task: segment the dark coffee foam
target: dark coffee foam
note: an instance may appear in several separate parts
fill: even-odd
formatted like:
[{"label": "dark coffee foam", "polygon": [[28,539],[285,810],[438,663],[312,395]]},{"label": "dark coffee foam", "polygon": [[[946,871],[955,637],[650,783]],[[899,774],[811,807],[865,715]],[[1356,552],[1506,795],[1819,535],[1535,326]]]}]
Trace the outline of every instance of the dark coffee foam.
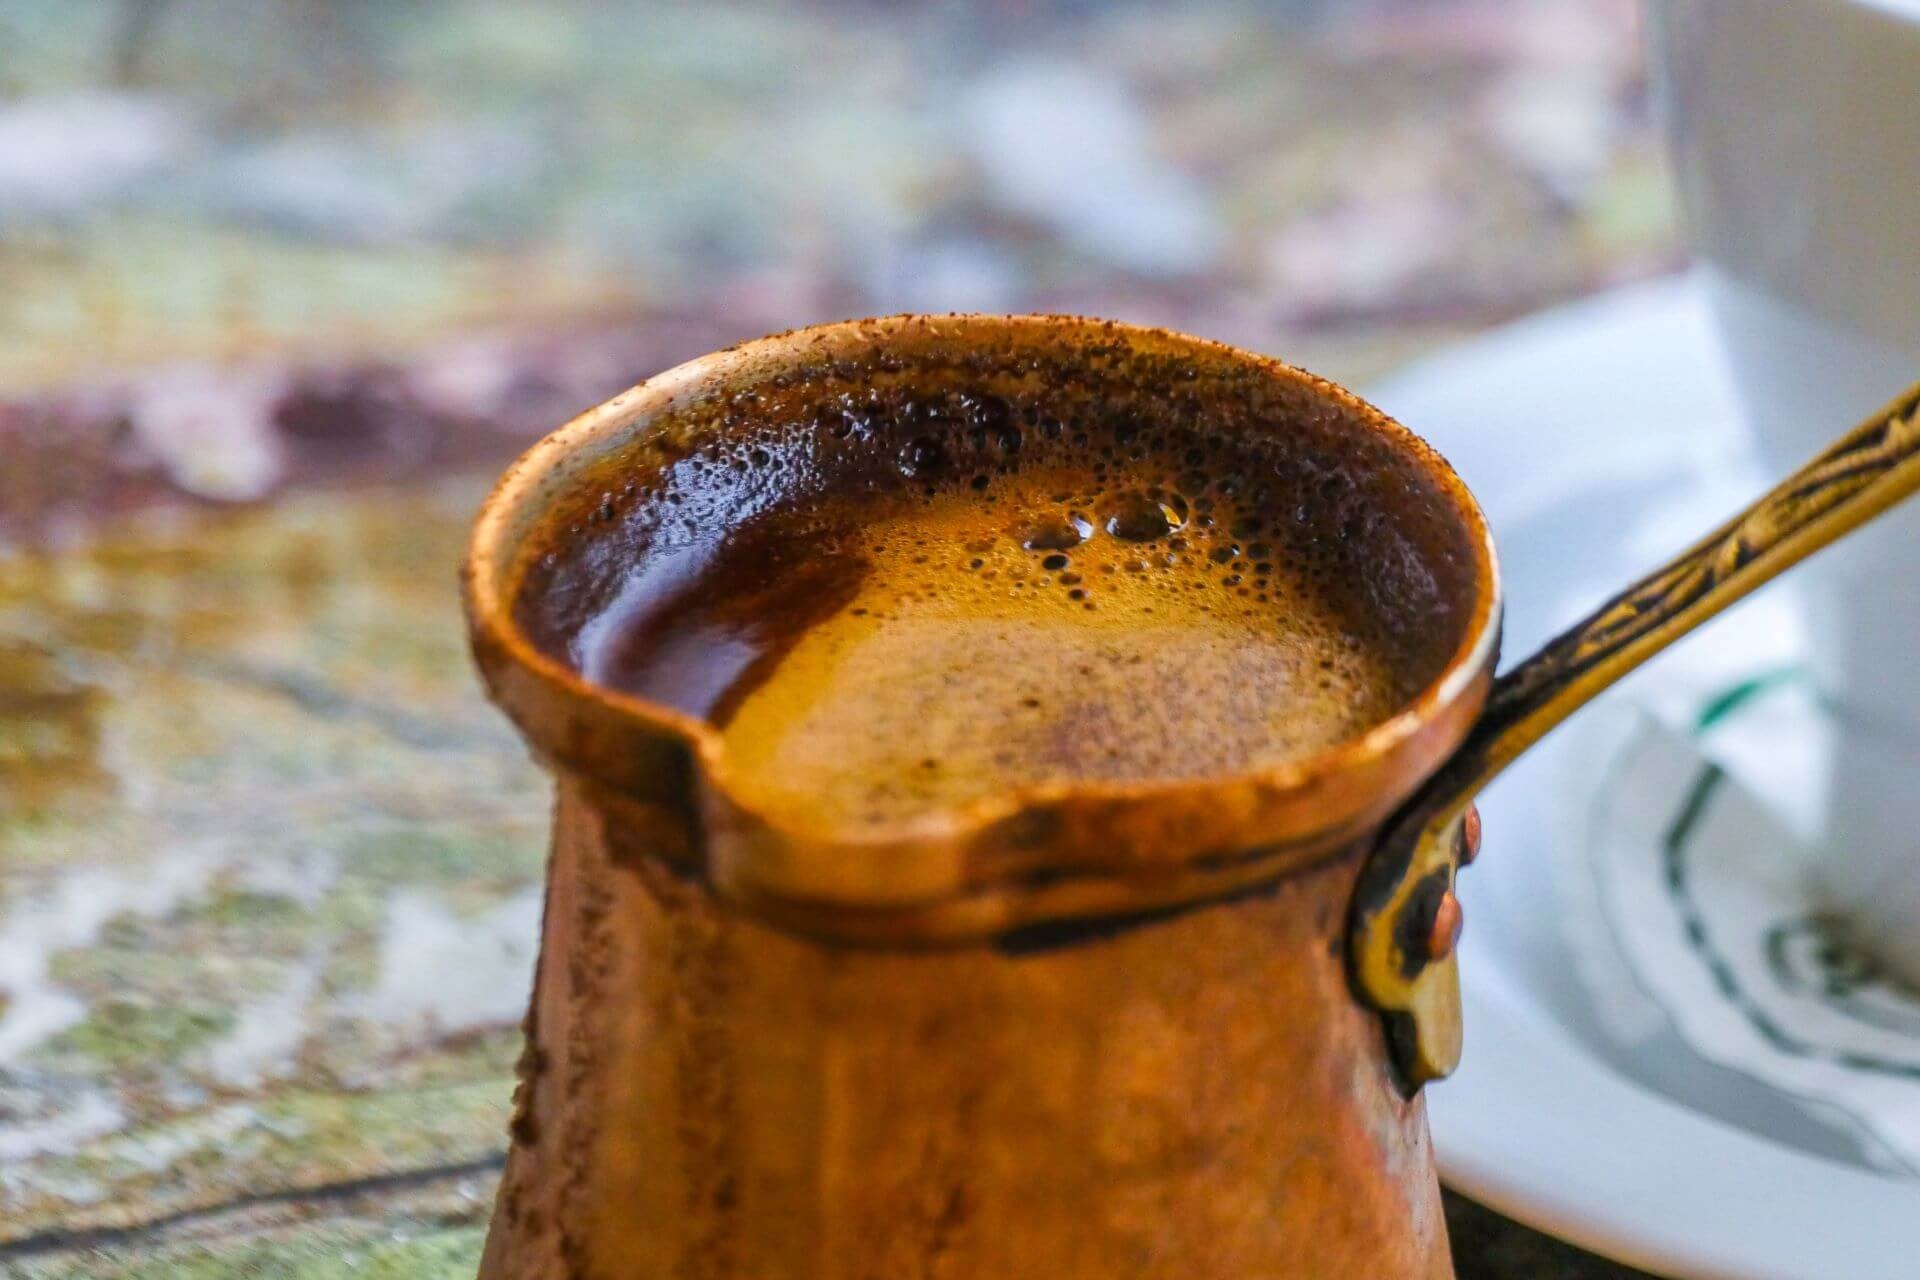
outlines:
[{"label": "dark coffee foam", "polygon": [[829,368],[689,410],[595,474],[522,580],[522,624],[594,681],[705,717],[721,728],[742,798],[792,823],[882,822],[1037,782],[1201,777],[1263,766],[1321,751],[1386,719],[1437,674],[1461,636],[1457,605],[1468,559],[1458,531],[1435,517],[1424,476],[1313,404],[1259,405],[1176,367],[1143,371],[1162,384],[1157,394],[1116,373],[1142,374],[1134,361],[1063,390],[1030,366],[996,378],[977,369],[903,368],[851,389]]}]

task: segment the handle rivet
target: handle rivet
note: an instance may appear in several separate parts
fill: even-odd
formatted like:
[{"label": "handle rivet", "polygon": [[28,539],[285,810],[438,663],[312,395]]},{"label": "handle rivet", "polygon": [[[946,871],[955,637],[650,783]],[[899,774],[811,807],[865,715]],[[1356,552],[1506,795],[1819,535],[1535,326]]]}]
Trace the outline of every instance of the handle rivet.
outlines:
[{"label": "handle rivet", "polygon": [[1452,954],[1456,946],[1464,924],[1463,910],[1455,894],[1450,890],[1442,895],[1435,909],[1427,940],[1427,957],[1430,962],[1443,961]]},{"label": "handle rivet", "polygon": [[1463,866],[1470,865],[1475,859],[1480,851],[1482,835],[1482,825],[1477,806],[1469,805],[1464,814],[1460,828],[1459,849],[1459,863]]}]

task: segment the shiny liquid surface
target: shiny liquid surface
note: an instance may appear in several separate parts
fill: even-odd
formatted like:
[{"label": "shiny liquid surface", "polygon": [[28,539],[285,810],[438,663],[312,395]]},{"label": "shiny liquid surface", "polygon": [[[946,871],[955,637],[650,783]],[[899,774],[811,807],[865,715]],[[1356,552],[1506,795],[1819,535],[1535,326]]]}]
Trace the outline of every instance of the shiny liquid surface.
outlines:
[{"label": "shiny liquid surface", "polygon": [[736,795],[783,822],[844,825],[891,821],[1033,784],[1197,778],[1281,762],[1346,740],[1391,715],[1413,692],[1315,553],[1301,514],[1239,499],[1240,481],[1149,456],[1114,463],[1070,447],[1030,450],[1017,466],[954,468],[919,464],[908,445],[899,464],[910,484],[771,506],[733,528],[652,549],[571,642],[571,657],[589,679],[707,718],[721,727]]}]

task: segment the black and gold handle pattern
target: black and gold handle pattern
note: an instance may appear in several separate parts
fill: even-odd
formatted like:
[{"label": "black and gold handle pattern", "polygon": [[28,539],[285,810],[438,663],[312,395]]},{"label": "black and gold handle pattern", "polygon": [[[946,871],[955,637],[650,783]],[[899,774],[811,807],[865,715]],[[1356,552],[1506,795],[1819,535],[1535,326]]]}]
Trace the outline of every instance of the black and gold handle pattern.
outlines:
[{"label": "black and gold handle pattern", "polygon": [[[1496,681],[1481,717],[1460,747],[1384,832],[1356,891],[1351,954],[1360,986],[1386,1017],[1398,1064],[1411,1087],[1451,1072],[1459,1053],[1457,974],[1451,960],[1423,965],[1398,940],[1420,934],[1406,919],[1443,879],[1451,887],[1459,821],[1477,791],[1566,717],[1652,656],[1787,569],[1920,489],[1920,386],[1916,384],[1704,539],[1602,605]],[[1913,568],[1920,574],[1920,547]]]}]

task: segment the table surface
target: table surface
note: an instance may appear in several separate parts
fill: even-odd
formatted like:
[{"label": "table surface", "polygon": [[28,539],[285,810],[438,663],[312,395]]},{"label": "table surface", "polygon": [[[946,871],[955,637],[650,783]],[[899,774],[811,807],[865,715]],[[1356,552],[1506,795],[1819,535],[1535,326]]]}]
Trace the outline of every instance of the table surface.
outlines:
[{"label": "table surface", "polygon": [[[1353,382],[1538,306],[1675,265],[1670,219],[1627,0],[1182,5],[1180,12],[1035,3],[915,15],[875,6],[439,6],[220,3],[0,3],[0,544],[0,1274],[49,1277],[471,1275],[497,1174],[538,911],[548,789],[470,677],[453,579],[466,524],[490,474],[539,430],[655,370],[722,343],[814,318],[908,308],[1090,311],[1150,320],[1243,343]],[[1452,1197],[1448,1210],[1462,1277],[1630,1275]]]}]

